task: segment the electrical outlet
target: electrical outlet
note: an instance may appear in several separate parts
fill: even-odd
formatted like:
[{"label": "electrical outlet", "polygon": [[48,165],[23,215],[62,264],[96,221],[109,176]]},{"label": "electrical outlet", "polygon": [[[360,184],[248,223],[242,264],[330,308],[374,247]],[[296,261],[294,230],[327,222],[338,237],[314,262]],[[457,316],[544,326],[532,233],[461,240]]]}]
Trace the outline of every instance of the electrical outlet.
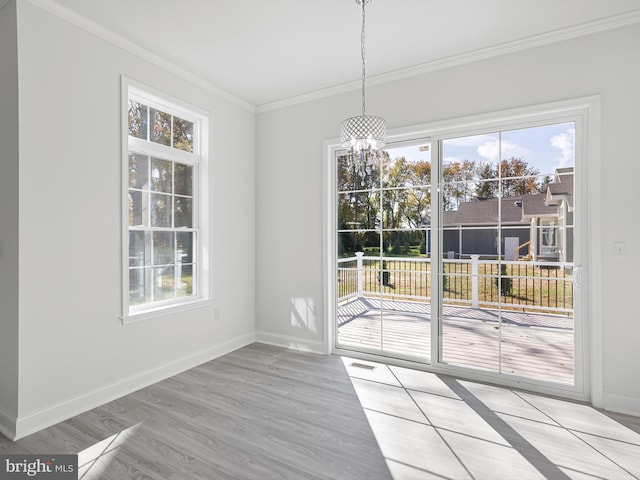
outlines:
[{"label": "electrical outlet", "polygon": [[214,320],[219,320],[220,318],[220,309],[218,308],[214,308],[214,310],[213,314]]}]

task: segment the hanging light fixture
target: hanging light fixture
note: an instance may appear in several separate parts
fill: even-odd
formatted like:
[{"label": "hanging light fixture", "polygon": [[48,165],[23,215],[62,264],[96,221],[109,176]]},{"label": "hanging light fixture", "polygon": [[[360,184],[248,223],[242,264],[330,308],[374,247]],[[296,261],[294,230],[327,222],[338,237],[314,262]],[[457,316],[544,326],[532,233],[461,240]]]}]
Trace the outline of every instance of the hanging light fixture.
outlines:
[{"label": "hanging light fixture", "polygon": [[356,4],[360,5],[362,10],[361,48],[362,70],[361,85],[362,115],[349,118],[343,121],[341,125],[341,138],[342,146],[349,149],[352,155],[357,153],[363,162],[362,168],[369,170],[385,144],[384,140],[386,132],[385,120],[383,118],[366,114],[366,102],[365,89],[366,79],[365,56],[365,6],[372,0],[355,0]]}]

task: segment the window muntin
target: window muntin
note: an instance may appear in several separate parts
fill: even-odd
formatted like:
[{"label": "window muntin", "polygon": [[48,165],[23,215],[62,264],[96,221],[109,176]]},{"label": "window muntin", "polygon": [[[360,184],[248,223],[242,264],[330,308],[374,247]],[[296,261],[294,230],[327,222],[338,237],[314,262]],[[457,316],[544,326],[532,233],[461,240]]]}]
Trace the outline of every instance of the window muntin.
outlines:
[{"label": "window muntin", "polygon": [[163,99],[129,86],[127,101],[127,135],[126,224],[128,232],[128,256],[125,294],[126,300],[125,316],[139,314],[202,300],[207,297],[203,275],[205,271],[199,261],[203,247],[203,237],[200,233],[199,203],[201,199],[200,168],[204,160],[201,154],[200,133],[204,119],[197,114],[170,104]]}]

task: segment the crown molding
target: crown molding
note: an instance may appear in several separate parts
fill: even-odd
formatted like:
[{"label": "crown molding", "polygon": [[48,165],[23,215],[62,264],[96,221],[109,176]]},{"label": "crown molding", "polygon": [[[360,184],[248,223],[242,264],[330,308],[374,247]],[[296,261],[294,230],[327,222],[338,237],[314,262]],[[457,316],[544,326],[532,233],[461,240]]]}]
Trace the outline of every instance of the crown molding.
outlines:
[{"label": "crown molding", "polygon": [[159,56],[99,24],[51,0],[28,0],[31,4],[72,24],[116,46],[178,76],[254,114],[256,106],[218,87],[199,76]]},{"label": "crown molding", "polygon": [[[154,64],[252,113],[261,113],[357,90],[361,87],[361,80],[354,81],[259,105],[254,105],[226,91],[197,75],[159,56],[99,24],[51,0],[27,0],[32,4],[122,49]],[[640,9],[631,12],[602,19],[481,49],[428,62],[369,77],[368,86],[379,85],[469,63],[500,56],[528,49],[639,23],[640,19]],[[5,0],[0,0],[1,6]]]},{"label": "crown molding", "polygon": [[[428,73],[478,61],[521,51],[527,49],[567,40],[635,24],[640,22],[640,9],[631,12],[549,32],[506,43],[461,54],[439,59],[413,66],[373,76],[367,78],[367,85],[379,85]],[[256,106],[256,113],[261,113],[315,100],[360,89],[362,81],[358,80],[343,84]]]}]

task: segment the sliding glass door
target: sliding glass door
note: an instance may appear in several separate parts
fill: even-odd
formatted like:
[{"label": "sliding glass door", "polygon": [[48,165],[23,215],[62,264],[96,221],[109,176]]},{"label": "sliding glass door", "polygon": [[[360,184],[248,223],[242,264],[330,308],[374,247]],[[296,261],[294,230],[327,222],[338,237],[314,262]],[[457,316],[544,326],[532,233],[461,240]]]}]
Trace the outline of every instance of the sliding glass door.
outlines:
[{"label": "sliding glass door", "polygon": [[574,285],[572,279],[575,267],[574,222],[577,205],[574,193],[575,163],[575,122],[563,122],[442,139],[439,143],[441,174],[441,197],[438,222],[442,254],[439,261],[442,286],[439,305],[441,341],[440,361],[447,364],[572,385],[574,381]]},{"label": "sliding glass door", "polygon": [[429,141],[423,139],[409,144],[392,144],[374,161],[363,167],[360,157],[342,153],[337,156],[337,326],[337,343],[342,348],[429,362],[431,339],[431,219],[431,159]]},{"label": "sliding glass door", "polygon": [[584,391],[583,338],[579,281],[582,259],[581,168],[583,115],[566,114],[514,121],[495,122],[487,126],[430,131],[389,141],[386,149],[372,162],[363,164],[361,158],[337,149],[333,158],[334,260],[332,267],[336,349],[416,362],[439,372],[471,376],[491,381],[553,386],[569,391]]}]

